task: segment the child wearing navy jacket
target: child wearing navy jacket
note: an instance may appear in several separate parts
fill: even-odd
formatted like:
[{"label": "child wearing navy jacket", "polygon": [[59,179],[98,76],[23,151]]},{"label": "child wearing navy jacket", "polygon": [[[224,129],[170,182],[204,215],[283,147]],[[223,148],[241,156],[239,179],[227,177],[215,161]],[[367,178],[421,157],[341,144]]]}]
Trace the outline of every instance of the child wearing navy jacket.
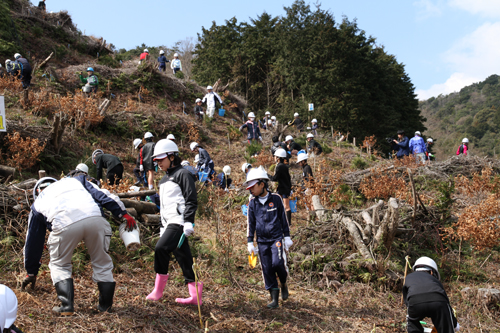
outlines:
[{"label": "child wearing navy jacket", "polygon": [[[246,187],[254,197],[250,201],[248,209],[248,249],[249,253],[259,254],[266,290],[269,290],[272,300],[271,304],[266,305],[270,308],[277,308],[279,305],[279,291],[277,277],[278,276],[281,284],[282,298],[284,300],[288,299],[289,294],[286,282],[288,273],[286,252],[293,244],[290,236],[290,232],[283,202],[280,196],[274,193],[268,192],[268,177],[267,172],[261,167],[250,170],[247,175]],[[256,233],[257,247],[253,246],[254,235]]]}]

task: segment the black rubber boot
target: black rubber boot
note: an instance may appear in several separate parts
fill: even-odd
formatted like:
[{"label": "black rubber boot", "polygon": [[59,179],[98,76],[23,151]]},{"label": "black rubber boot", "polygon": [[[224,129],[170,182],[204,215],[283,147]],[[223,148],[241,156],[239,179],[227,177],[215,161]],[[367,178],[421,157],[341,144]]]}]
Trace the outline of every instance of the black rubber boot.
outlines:
[{"label": "black rubber boot", "polygon": [[55,288],[59,299],[61,302],[61,306],[57,307],[57,306],[53,308],[53,311],[59,313],[60,315],[67,316],[74,314],[74,289],[73,278],[68,278],[70,279],[63,280],[55,284]]},{"label": "black rubber boot", "polygon": [[289,296],[288,288],[286,283],[282,283],[281,286],[282,301],[283,300],[287,300]]},{"label": "black rubber boot", "polygon": [[98,282],[99,296],[99,303],[98,307],[97,307],[100,312],[109,312],[110,309],[113,303],[113,299],[115,290],[116,282]]},{"label": "black rubber boot", "polygon": [[292,212],[293,211],[289,210],[287,212],[286,210],[286,215],[288,222],[289,226],[291,226],[292,225],[291,220],[292,216]]},{"label": "black rubber boot", "polygon": [[270,293],[272,300],[273,301],[266,306],[269,308],[277,308],[279,305],[279,290],[277,287],[276,289],[272,289],[271,288]]}]

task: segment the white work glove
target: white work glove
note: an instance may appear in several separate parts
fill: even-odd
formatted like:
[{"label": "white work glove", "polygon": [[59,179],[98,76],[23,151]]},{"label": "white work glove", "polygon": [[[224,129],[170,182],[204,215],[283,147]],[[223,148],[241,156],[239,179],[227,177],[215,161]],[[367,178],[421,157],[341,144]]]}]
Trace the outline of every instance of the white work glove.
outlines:
[{"label": "white work glove", "polygon": [[259,140],[262,141],[262,137],[260,135]]},{"label": "white work glove", "polygon": [[457,321],[457,326],[455,328],[455,332],[458,332],[460,330],[460,326],[458,322]]},{"label": "white work glove", "polygon": [[293,244],[293,242],[290,237],[285,237],[284,240],[284,247],[285,251],[288,251],[289,249]]},{"label": "white work glove", "polygon": [[140,172],[144,171],[144,169],[143,165],[140,165],[139,170],[140,168]]},{"label": "white work glove", "polygon": [[185,235],[188,236],[192,235],[194,232],[193,224],[190,222],[185,222],[184,225],[183,230]]},{"label": "white work glove", "polygon": [[253,253],[256,254],[258,253],[258,248],[255,247],[253,243],[254,242],[249,242],[248,245],[248,250],[251,255]]}]

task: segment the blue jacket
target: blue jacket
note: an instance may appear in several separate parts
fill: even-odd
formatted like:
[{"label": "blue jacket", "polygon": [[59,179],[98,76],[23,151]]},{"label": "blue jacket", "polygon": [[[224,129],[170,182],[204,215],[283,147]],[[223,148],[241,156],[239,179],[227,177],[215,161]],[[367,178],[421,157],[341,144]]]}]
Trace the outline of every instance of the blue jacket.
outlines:
[{"label": "blue jacket", "polygon": [[163,55],[159,57],[158,56],[158,61],[160,64],[160,66],[164,67],[167,65],[164,65],[170,61]]},{"label": "blue jacket", "polygon": [[247,128],[248,133],[247,135],[247,139],[250,140],[258,140],[261,136],[260,128],[259,127],[257,122],[253,122],[249,120],[238,129],[241,131],[245,128]]},{"label": "blue jacket", "polygon": [[418,136],[416,136],[409,140],[409,152],[413,154],[424,153],[426,152],[426,145],[422,137]]},{"label": "blue jacket", "polygon": [[397,152],[397,157],[402,157],[406,155],[407,157],[409,154],[409,146],[408,148],[409,141],[408,137],[404,136],[401,142],[394,144],[396,146]]},{"label": "blue jacket", "polygon": [[253,242],[255,232],[257,237],[257,242],[274,242],[290,236],[289,225],[282,200],[280,196],[274,193],[269,192],[269,197],[263,206],[258,198],[251,198],[248,207],[247,219],[248,223],[247,231],[248,242]]},{"label": "blue jacket", "polygon": [[216,185],[225,190],[227,188],[229,188],[232,182],[232,179],[228,177],[227,178],[223,172],[222,172],[217,175],[217,183]]},{"label": "blue jacket", "polygon": [[[109,210],[117,217],[121,217],[126,213],[115,200],[104,193],[87,181],[84,174],[73,178],[65,178],[51,185],[41,193],[32,205],[30,214],[28,220],[28,228],[24,250],[24,260],[25,268],[28,274],[37,275],[44,246],[46,230],[52,231],[53,227],[59,229],[78,221],[91,215],[98,216],[99,214],[104,217],[103,207]],[[79,199],[84,198],[90,194],[91,198],[85,201]],[[64,192],[69,188],[74,189],[70,192]],[[81,183],[81,188],[75,181]]]}]

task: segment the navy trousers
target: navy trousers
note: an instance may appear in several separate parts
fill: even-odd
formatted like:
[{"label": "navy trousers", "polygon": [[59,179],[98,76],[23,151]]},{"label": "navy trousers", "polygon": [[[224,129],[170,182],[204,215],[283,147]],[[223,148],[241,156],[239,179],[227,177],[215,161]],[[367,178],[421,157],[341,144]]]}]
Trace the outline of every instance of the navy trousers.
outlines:
[{"label": "navy trousers", "polygon": [[278,241],[270,242],[258,242],[259,256],[266,290],[275,289],[279,288],[277,278],[278,276],[282,285],[286,283],[288,273],[287,266],[286,255],[284,248],[283,239]]}]

